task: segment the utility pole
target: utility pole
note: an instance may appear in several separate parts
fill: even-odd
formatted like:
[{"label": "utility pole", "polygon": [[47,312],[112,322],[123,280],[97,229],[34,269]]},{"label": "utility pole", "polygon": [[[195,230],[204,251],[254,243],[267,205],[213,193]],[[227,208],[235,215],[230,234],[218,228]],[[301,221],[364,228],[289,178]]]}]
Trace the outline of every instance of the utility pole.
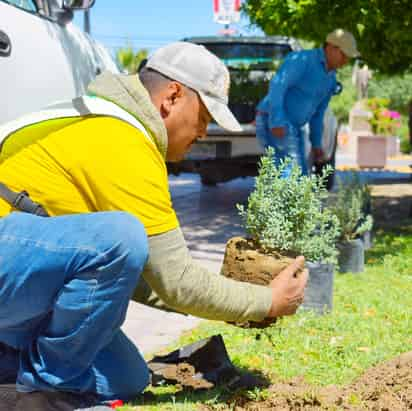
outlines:
[{"label": "utility pole", "polygon": [[84,11],[84,31],[90,35],[91,33],[90,16],[90,10],[88,9]]}]

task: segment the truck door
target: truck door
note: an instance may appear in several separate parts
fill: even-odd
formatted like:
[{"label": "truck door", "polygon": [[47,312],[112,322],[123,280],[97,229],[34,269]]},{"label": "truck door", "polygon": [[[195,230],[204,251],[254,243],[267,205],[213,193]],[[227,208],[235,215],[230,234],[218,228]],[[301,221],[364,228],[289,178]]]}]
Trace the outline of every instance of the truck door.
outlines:
[{"label": "truck door", "polygon": [[[48,0],[0,0],[0,124],[26,113],[37,110],[55,101],[68,99],[83,94],[88,83],[100,72],[108,67],[102,67],[102,61],[96,57],[91,39],[71,23],[59,24],[53,16],[53,8],[55,4]],[[116,69],[114,63],[111,68]]]}]

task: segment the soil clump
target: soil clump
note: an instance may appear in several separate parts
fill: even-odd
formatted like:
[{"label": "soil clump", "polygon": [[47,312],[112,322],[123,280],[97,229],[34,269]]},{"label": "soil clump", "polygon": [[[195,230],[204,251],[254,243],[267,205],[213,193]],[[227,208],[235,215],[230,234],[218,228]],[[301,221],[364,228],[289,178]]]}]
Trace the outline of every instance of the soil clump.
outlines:
[{"label": "soil clump", "polygon": [[233,237],[227,242],[223,264],[221,273],[227,277],[239,281],[252,283],[260,285],[267,285],[284,269],[293,262],[295,256],[286,255],[282,255],[274,251],[268,251],[259,249],[253,241],[242,237]]},{"label": "soil clump", "polygon": [[[259,285],[268,286],[273,279],[284,269],[292,263],[295,257],[290,255],[283,255],[273,251],[259,249],[252,240],[241,237],[233,237],[227,242],[221,274],[227,277],[238,281],[251,283]],[[242,323],[231,323],[242,328],[266,328],[272,324],[277,320],[268,318],[260,322],[249,321]]]},{"label": "soil clump", "polygon": [[[283,270],[293,262],[296,256],[292,253],[284,252],[281,254],[273,250],[266,250],[259,248],[253,240],[240,237],[233,237],[227,242],[225,251],[224,260],[222,265],[221,274],[227,277],[238,281],[251,283],[259,285],[268,286],[273,279]],[[265,328],[273,324],[277,320],[272,318],[268,318],[260,322],[250,321],[242,323],[231,323],[242,328]]]}]

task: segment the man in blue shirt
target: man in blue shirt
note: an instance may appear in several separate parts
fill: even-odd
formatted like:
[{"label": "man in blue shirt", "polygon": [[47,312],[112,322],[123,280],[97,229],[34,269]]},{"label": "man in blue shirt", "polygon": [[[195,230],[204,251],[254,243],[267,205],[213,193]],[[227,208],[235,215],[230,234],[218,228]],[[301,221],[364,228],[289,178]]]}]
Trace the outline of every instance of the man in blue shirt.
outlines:
[{"label": "man in blue shirt", "polygon": [[[290,53],[285,59],[282,65],[270,82],[269,92],[257,107],[256,120],[256,132],[258,140],[266,148],[270,146],[275,147],[275,160],[277,164],[286,157],[291,157],[300,167],[303,174],[308,175],[308,170],[305,153],[305,145],[302,128],[305,124],[309,122],[312,151],[315,162],[321,162],[323,158],[323,152],[321,147],[323,128],[323,116],[330,100],[337,88],[336,70],[348,63],[350,58],[359,56],[355,39],[351,33],[341,29],[336,29],[327,36],[324,47]],[[283,174],[286,178],[290,173],[291,167]]]}]

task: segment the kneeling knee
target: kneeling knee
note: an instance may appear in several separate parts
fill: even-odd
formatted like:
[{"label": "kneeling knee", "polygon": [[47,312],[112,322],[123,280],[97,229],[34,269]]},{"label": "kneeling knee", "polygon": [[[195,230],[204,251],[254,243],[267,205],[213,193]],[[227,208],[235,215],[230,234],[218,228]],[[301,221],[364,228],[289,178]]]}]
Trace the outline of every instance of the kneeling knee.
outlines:
[{"label": "kneeling knee", "polygon": [[143,224],[134,216],[126,212],[111,212],[106,214],[110,222],[106,227],[105,235],[111,241],[107,245],[111,251],[115,251],[115,254],[125,259],[125,264],[130,265],[129,269],[141,271],[148,258],[148,242],[146,233]]}]

